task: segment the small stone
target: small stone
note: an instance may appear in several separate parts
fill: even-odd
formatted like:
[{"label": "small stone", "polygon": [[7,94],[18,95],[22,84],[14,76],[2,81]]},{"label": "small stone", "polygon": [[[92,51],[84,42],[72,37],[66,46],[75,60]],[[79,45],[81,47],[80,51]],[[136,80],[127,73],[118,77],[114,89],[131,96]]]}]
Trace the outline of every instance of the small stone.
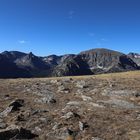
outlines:
[{"label": "small stone", "polygon": [[58,83],[58,80],[51,80],[50,82],[51,84],[55,84]]},{"label": "small stone", "polygon": [[67,105],[76,106],[82,105],[81,104],[81,102],[75,101],[71,101],[67,103]]},{"label": "small stone", "polygon": [[69,119],[73,117],[73,112],[68,112],[68,113],[61,117],[62,118]]},{"label": "small stone", "polygon": [[82,131],[88,128],[90,126],[85,122],[80,122],[79,120],[79,129]]},{"label": "small stone", "polygon": [[82,97],[83,101],[92,101],[92,98],[84,95],[80,96]]},{"label": "small stone", "polygon": [[0,113],[0,117],[6,117],[12,110],[13,106],[9,106],[11,107],[7,107],[4,111]]},{"label": "small stone", "polygon": [[42,118],[44,117],[40,118],[39,117],[40,122],[47,124],[51,122],[52,121],[48,118]]},{"label": "small stone", "polygon": [[62,85],[58,87],[58,92],[70,93],[68,92],[70,92],[69,88],[66,88]]},{"label": "small stone", "polygon": [[7,126],[7,124],[3,122],[1,123],[0,124],[0,129],[5,129]]},{"label": "small stone", "polygon": [[56,130],[60,128],[61,127],[61,123],[58,123],[54,125],[52,129],[52,130]]},{"label": "small stone", "polygon": [[46,118],[39,118],[39,120],[43,122],[47,122],[49,120]]},{"label": "small stone", "polygon": [[45,97],[38,99],[37,97],[34,101],[38,103],[49,103],[53,104],[57,102],[56,101],[54,98],[50,97]]},{"label": "small stone", "polygon": [[64,82],[69,82],[73,80],[74,79],[68,77],[61,80]]},{"label": "small stone", "polygon": [[76,87],[81,88],[87,88],[86,82],[82,80],[80,82],[79,80],[76,84]]},{"label": "small stone", "polygon": [[140,114],[138,114],[137,117],[138,120],[140,120]]},{"label": "small stone", "polygon": [[35,127],[35,131],[37,132],[41,132],[43,130],[39,127]]},{"label": "small stone", "polygon": [[100,105],[96,103],[91,102],[88,104],[94,107],[104,108],[104,106],[102,105]]}]

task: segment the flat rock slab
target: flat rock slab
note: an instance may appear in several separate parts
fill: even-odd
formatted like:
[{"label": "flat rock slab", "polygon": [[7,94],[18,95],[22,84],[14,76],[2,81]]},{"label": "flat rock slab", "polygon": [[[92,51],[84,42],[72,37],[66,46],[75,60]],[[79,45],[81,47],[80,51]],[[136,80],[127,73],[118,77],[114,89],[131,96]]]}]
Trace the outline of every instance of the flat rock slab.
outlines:
[{"label": "flat rock slab", "polygon": [[105,89],[101,94],[105,96],[126,96],[124,97],[137,96],[138,94],[138,92],[134,90],[117,90],[109,89]]},{"label": "flat rock slab", "polygon": [[104,101],[102,100],[97,101],[100,103],[109,104],[113,107],[124,108],[129,109],[133,109],[140,108],[140,106],[134,105],[136,104],[123,100],[114,98],[110,98],[112,99]]}]

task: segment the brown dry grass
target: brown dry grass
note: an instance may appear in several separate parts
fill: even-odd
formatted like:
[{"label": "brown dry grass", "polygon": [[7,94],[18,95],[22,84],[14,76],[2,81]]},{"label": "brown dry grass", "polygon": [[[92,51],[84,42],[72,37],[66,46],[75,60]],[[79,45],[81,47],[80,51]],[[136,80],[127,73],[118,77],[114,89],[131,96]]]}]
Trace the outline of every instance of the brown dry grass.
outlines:
[{"label": "brown dry grass", "polygon": [[[33,130],[37,127],[41,128],[41,132],[34,132],[38,133],[40,138],[50,140],[46,136],[49,132],[54,133],[53,136],[55,136],[55,132],[52,129],[56,123],[60,123],[60,129],[58,128],[59,131],[61,131],[65,128],[70,128],[77,132],[76,140],[91,140],[92,137],[99,137],[105,140],[140,140],[139,136],[140,124],[140,119],[137,119],[137,117],[140,113],[140,109],[138,108],[131,109],[112,107],[111,105],[107,105],[103,108],[94,107],[89,104],[89,102],[83,101],[80,94],[78,94],[78,88],[75,87],[75,83],[80,80],[84,80],[88,86],[88,88],[82,89],[85,96],[91,97],[93,103],[99,103],[96,101],[102,100],[106,101],[111,98],[107,96],[102,96],[101,93],[108,89],[117,90],[135,90],[140,94],[140,71],[131,71],[133,72],[116,73],[96,75],[84,76],[64,77],[42,78],[20,79],[0,79],[0,113],[8,106],[10,102],[18,98],[25,100],[25,104],[20,111],[9,114],[4,120],[8,125],[14,124],[20,126]],[[33,102],[37,98],[41,98],[37,95],[32,93],[35,91],[40,92],[44,87],[46,90],[46,86],[50,90],[55,94],[56,104],[52,105],[45,104]],[[66,113],[69,111],[75,112],[79,114],[81,118],[79,119],[75,118],[67,119],[66,120],[61,118],[65,113],[61,111],[63,110],[69,101],[76,101],[82,104],[79,107],[75,108],[74,107],[67,110]],[[58,82],[62,82],[64,86],[70,89],[70,93],[64,93],[58,92],[58,84],[50,84],[50,80],[58,80]],[[140,105],[140,97],[117,97],[117,98],[133,103],[137,106]],[[88,122],[89,128],[83,132],[80,132],[79,127],[79,121]],[[25,121],[21,122],[16,121],[17,116],[21,113],[25,115]],[[40,112],[34,115],[32,115],[34,111],[39,110],[46,110],[50,112]],[[48,122],[41,122],[39,118],[45,118],[49,120]],[[71,78],[73,80],[68,80],[68,82],[63,81],[63,80]],[[8,94],[10,98],[4,98]],[[29,91],[26,89],[30,89]]]}]

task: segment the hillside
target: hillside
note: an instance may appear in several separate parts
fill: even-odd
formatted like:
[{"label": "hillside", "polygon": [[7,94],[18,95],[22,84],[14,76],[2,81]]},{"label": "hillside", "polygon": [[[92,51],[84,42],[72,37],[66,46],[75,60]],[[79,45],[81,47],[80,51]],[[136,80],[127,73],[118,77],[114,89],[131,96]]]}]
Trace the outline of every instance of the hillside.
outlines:
[{"label": "hillside", "polygon": [[132,72],[119,73],[113,74],[104,74],[92,76],[64,77],[58,78],[44,78],[22,79],[10,79],[0,80],[0,87],[1,91],[0,98],[0,137],[2,140],[15,139],[55,140],[124,140],[139,140],[140,136],[140,85],[140,71],[134,71]]}]

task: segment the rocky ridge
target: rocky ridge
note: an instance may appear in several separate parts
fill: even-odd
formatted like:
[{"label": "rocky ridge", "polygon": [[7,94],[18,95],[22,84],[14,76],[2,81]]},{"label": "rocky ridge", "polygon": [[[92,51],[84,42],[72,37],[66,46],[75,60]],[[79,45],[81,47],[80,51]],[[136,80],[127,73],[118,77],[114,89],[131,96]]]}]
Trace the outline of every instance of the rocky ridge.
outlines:
[{"label": "rocky ridge", "polygon": [[32,53],[31,52],[28,54],[20,52],[15,51],[11,51],[11,52],[6,51],[0,54],[0,78],[13,78],[26,77],[24,78],[33,77],[44,77],[65,76],[87,75],[115,72],[120,72],[134,70],[138,70],[139,68],[139,57],[133,57],[135,58],[131,57],[137,55],[126,55],[122,53],[116,51],[100,48],[102,49],[94,49],[82,52],[76,55],[72,54],[64,55],[60,56],[52,55],[46,57],[42,57],[36,56]]}]

